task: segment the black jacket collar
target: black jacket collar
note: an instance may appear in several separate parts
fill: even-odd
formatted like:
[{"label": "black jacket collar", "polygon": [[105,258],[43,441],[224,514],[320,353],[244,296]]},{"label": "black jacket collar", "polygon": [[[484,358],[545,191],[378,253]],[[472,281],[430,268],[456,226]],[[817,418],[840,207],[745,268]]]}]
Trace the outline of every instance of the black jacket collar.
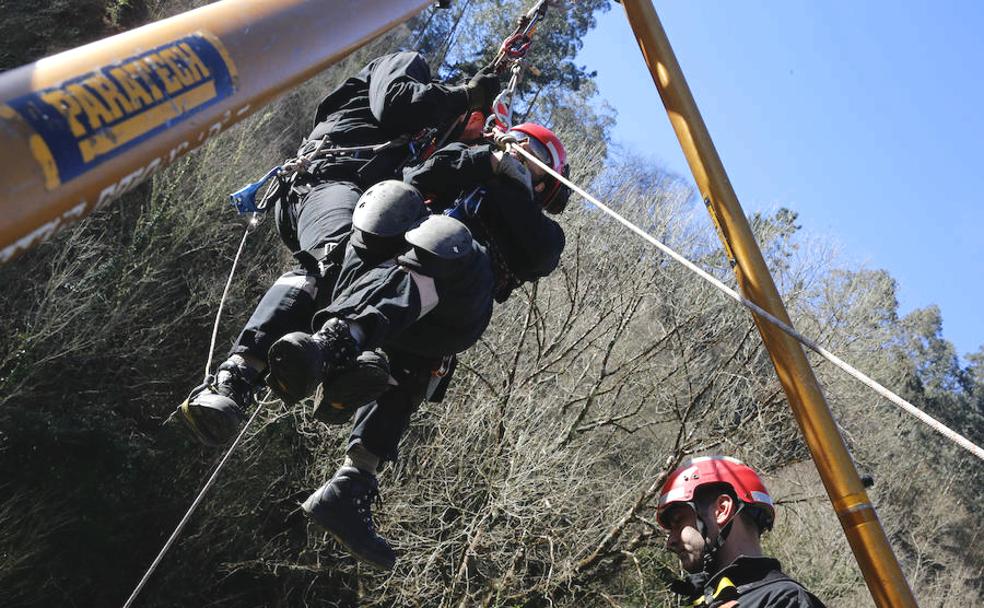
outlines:
[{"label": "black jacket collar", "polygon": [[[677,581],[671,584],[672,591],[693,601],[697,600],[702,597],[709,598],[716,598],[727,589],[734,588],[758,582],[763,582],[784,576],[781,571],[781,566],[778,560],[767,557],[752,557],[742,555],[710,577],[704,572],[689,575],[686,579]],[[721,586],[727,578],[728,584]],[[736,593],[736,589],[732,589],[730,593]]]}]

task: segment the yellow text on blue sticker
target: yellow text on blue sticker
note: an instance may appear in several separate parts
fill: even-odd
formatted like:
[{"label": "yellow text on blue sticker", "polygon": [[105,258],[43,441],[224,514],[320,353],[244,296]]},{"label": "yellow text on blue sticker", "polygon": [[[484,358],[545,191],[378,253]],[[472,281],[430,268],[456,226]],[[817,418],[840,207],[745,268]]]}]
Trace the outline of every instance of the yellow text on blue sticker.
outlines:
[{"label": "yellow text on blue sticker", "polygon": [[201,34],[194,34],[49,88],[7,102],[38,134],[32,147],[38,160],[50,170],[53,161],[58,179],[46,179],[49,185],[68,181],[160,132],[233,94],[236,87],[236,72],[231,60],[215,39]]}]

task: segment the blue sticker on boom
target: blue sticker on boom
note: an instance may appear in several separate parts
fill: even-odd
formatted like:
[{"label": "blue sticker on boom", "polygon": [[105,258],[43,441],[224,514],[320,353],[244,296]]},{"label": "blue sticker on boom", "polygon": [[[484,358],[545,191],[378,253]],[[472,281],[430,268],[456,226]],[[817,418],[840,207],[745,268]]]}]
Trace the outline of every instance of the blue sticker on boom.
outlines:
[{"label": "blue sticker on boom", "polygon": [[31,148],[42,165],[54,163],[58,177],[48,180],[49,189],[73,179],[161,132],[232,95],[237,88],[235,67],[216,39],[197,33],[49,88],[22,96],[7,102],[41,137]]}]

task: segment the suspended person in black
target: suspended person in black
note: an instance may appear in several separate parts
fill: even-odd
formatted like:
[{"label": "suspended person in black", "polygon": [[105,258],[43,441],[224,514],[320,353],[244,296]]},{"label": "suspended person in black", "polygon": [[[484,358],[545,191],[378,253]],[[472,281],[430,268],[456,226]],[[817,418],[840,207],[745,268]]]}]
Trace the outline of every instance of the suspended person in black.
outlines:
[{"label": "suspended person in black", "polygon": [[775,515],[773,501],[756,472],[736,459],[722,456],[692,458],[672,473],[662,487],[657,509],[657,520],[669,532],[665,547],[677,555],[683,569],[689,574],[685,580],[677,581],[670,588],[684,597],[693,605],[711,608],[823,608],[824,604],[798,583],[784,574],[778,561],[763,555],[759,536],[772,528]]},{"label": "suspended person in black", "polygon": [[[389,543],[376,533],[370,506],[378,495],[376,472],[381,462],[397,459],[399,443],[415,410],[426,399],[439,402],[449,382],[456,354],[475,344],[488,325],[494,299],[503,302],[517,285],[546,276],[557,267],[565,242],[563,230],[543,212],[559,213],[564,209],[570,191],[536,168],[532,170],[517,156],[482,145],[453,144],[436,152],[428,161],[405,172],[407,183],[383,182],[366,192],[355,211],[352,235],[332,303],[315,316],[317,333],[292,333],[275,343],[270,351],[270,387],[290,402],[316,392],[316,417],[328,423],[345,423],[355,414],[345,460],[332,479],[304,501],[303,510],[359,559],[384,570],[394,567],[396,556]],[[539,125],[527,124],[516,127],[504,139],[525,148],[559,172],[566,172],[566,152],[555,135]],[[365,357],[380,346],[386,357]]]},{"label": "suspended person in black", "polygon": [[299,157],[319,152],[289,183],[279,183],[281,196],[277,197],[275,213],[278,232],[301,265],[283,275],[266,292],[212,381],[196,388],[176,413],[200,442],[216,447],[232,440],[245,420],[267,366],[267,351],[276,340],[291,332],[309,330],[314,312],[325,306],[334,287],[345,237],[350,233],[353,210],[364,189],[382,180],[395,177],[414,154],[414,136],[428,129],[443,133],[460,116],[474,110],[486,111],[501,87],[496,75],[481,71],[466,84],[452,87],[432,80],[426,61],[418,53],[404,52],[378,57],[332,92],[318,105],[313,129],[299,151]]}]

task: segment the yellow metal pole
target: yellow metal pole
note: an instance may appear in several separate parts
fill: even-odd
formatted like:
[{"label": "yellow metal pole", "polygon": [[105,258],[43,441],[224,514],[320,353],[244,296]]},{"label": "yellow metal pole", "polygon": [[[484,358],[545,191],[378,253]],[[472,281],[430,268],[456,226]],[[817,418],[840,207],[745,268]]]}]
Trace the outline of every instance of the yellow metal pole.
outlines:
[{"label": "yellow metal pole", "polygon": [[430,0],[225,0],[32,63],[0,75],[0,264],[8,260],[135,187],[140,182],[272,100],[428,6]]},{"label": "yellow metal pole", "polygon": [[[755,316],[755,320],[826,489],[876,605],[897,608],[917,605],[860,479],[811,368],[799,343],[765,320]],[[792,325],[778,292],[660,22],[650,0],[622,0],[629,20],[701,193],[732,263],[740,289],[745,296],[776,317]]]}]

